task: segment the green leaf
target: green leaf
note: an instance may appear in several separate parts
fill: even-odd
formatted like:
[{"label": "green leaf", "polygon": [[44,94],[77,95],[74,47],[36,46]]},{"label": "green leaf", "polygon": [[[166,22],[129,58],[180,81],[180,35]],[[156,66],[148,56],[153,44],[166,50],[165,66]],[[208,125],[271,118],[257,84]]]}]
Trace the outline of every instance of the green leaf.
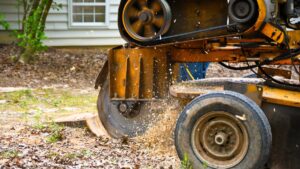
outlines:
[{"label": "green leaf", "polygon": [[8,30],[10,28],[10,24],[5,20],[5,16],[4,15],[0,13],[0,27],[3,27],[5,29],[3,30]]}]

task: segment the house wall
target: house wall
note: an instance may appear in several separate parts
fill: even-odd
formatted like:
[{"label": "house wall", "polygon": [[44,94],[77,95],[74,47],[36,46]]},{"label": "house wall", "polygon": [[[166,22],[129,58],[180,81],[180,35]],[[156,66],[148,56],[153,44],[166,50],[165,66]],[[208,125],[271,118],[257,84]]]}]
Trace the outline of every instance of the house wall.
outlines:
[{"label": "house wall", "polygon": [[[69,18],[69,10],[70,6],[68,6],[70,0],[55,0],[55,2],[60,3],[64,6],[59,11],[51,9],[47,19],[45,32],[48,39],[44,41],[45,45],[52,46],[106,46],[119,45],[124,43],[119,34],[117,23],[117,16],[118,10],[119,0],[107,0],[107,15],[108,23],[104,26],[85,26],[77,27],[71,26]],[[0,0],[0,13],[4,14],[6,19],[11,25],[11,30],[21,29],[20,21],[22,20],[22,16],[23,8],[17,5],[17,0]],[[4,38],[3,33],[0,32],[0,40],[1,42],[1,37]]]}]

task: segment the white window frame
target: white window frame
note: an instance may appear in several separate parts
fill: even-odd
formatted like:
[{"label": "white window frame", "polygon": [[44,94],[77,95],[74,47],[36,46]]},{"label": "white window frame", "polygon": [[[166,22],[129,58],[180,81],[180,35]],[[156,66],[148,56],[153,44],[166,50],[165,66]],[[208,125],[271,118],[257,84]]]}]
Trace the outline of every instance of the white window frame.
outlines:
[{"label": "white window frame", "polygon": [[94,23],[90,22],[84,23],[79,23],[73,22],[73,5],[75,4],[79,5],[83,5],[82,3],[73,3],[73,0],[68,0],[68,8],[69,14],[68,12],[69,18],[68,16],[69,22],[69,27],[72,28],[87,28],[85,27],[94,28],[92,27],[98,28],[100,27],[107,28],[109,24],[109,1],[111,0],[105,0],[105,2],[93,3],[84,3],[84,7],[85,6],[89,6],[100,5],[105,6],[105,22],[99,23]]}]

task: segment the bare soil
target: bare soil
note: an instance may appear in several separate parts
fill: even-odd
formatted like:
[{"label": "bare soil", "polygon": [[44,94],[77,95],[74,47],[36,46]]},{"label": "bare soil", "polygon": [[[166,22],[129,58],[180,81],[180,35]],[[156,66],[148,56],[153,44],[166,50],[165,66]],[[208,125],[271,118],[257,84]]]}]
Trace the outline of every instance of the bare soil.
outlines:
[{"label": "bare soil", "polygon": [[16,56],[20,48],[10,45],[8,46],[0,46],[0,86],[3,87],[19,86],[32,88],[48,86],[60,86],[76,88],[92,88],[95,80],[106,58],[107,49],[68,49],[55,49],[51,48],[47,51],[40,54],[33,64],[13,63],[12,58]]}]

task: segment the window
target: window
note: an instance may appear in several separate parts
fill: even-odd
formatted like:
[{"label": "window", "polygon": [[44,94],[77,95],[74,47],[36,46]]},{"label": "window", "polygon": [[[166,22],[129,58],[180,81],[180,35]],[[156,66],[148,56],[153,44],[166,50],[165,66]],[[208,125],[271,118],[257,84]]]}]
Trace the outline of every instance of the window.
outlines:
[{"label": "window", "polygon": [[70,0],[71,2],[71,18],[70,16],[71,22],[71,26],[97,26],[106,25],[107,21],[106,12],[107,14],[107,5],[106,0]]}]

